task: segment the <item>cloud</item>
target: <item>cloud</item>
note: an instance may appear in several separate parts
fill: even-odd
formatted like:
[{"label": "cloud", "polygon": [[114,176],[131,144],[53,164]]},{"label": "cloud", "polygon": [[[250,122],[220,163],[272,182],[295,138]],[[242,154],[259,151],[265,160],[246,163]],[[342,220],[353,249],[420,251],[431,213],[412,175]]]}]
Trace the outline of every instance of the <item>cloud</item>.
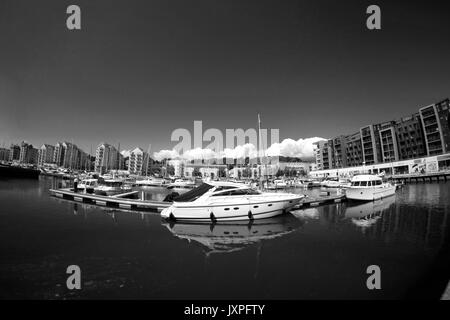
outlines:
[{"label": "cloud", "polygon": [[[217,153],[210,149],[197,148],[186,151],[181,155],[175,150],[163,150],[154,153],[154,158],[159,161],[165,159],[184,159],[189,161],[191,160],[202,159],[227,158],[236,159],[248,157],[253,158],[257,157],[258,149],[252,144],[248,143],[243,145],[240,145],[232,149],[227,148],[222,151]],[[285,139],[280,143],[274,143],[264,152],[266,156],[279,156],[300,158],[304,160],[314,160],[314,149],[313,144],[318,141],[325,140],[325,139],[317,137],[311,137],[313,138],[300,139],[296,140],[290,139]]]},{"label": "cloud", "polygon": [[210,149],[206,149],[196,148],[195,149],[187,150],[187,151],[183,153],[182,158],[186,160],[190,160],[203,159],[207,160],[208,159],[213,159],[217,157],[217,153]]},{"label": "cloud", "polygon": [[250,157],[251,158],[256,158],[257,156],[257,150],[255,146],[253,144],[247,143],[248,144],[240,145],[238,146],[233,149],[225,148],[224,151],[219,154],[220,159],[221,158],[227,158],[234,159]]},{"label": "cloud", "polygon": [[124,150],[120,152],[124,158],[129,157],[130,155],[130,150]]},{"label": "cloud", "polygon": [[155,152],[153,155],[154,159],[160,161],[164,159],[175,159],[180,158],[180,156],[177,151],[173,150],[160,150],[159,152]]},{"label": "cloud", "polygon": [[317,137],[313,137],[311,138],[301,139],[297,140],[289,139],[285,139],[280,143],[274,143],[266,150],[265,154],[268,156],[276,156],[293,157],[300,158],[306,160],[310,160],[314,159],[314,143],[325,139]]}]

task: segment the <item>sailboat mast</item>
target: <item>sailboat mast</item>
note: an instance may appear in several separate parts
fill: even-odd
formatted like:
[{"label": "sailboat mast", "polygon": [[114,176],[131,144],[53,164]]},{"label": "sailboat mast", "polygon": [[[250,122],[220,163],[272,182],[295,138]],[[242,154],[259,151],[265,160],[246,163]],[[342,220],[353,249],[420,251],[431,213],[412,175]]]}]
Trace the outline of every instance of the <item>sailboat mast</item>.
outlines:
[{"label": "sailboat mast", "polygon": [[151,144],[149,144],[147,152],[146,170],[146,177],[148,177],[148,171],[150,156]]},{"label": "sailboat mast", "polygon": [[262,145],[261,128],[261,122],[260,115],[258,112],[258,147],[257,154],[259,162],[260,168],[260,188],[263,189],[263,182],[264,178],[262,177],[263,173],[262,162],[263,162],[261,158],[260,153],[261,149],[263,149]]},{"label": "sailboat mast", "polygon": [[117,164],[116,174],[118,170],[121,170],[120,152],[120,141],[118,144],[117,159],[118,163]]}]

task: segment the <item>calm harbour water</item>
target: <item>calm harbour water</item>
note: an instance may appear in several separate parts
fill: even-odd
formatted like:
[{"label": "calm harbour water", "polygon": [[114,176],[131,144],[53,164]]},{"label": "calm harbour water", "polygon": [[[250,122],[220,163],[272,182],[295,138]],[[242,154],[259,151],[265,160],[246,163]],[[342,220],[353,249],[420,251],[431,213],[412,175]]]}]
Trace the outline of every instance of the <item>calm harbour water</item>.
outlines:
[{"label": "calm harbour water", "polygon": [[[424,296],[434,296],[435,292],[426,292],[423,286],[432,274],[448,265],[450,222],[449,205],[450,183],[414,184],[405,186],[396,197],[377,202],[357,205],[346,203],[301,210],[280,217],[235,225],[205,225],[165,224],[156,213],[129,212],[76,203],[51,197],[47,191],[55,182],[54,178],[42,178],[38,180],[0,180],[0,298],[29,299],[117,298],[122,299],[359,299],[391,299],[408,297],[418,292]],[[70,265],[80,265],[82,276],[82,289],[71,291],[66,288],[66,268]],[[374,264],[380,266],[382,289],[369,291],[366,286],[366,267]],[[146,198],[161,199],[168,192],[164,189],[146,188]],[[318,193],[318,189],[307,193]]]}]

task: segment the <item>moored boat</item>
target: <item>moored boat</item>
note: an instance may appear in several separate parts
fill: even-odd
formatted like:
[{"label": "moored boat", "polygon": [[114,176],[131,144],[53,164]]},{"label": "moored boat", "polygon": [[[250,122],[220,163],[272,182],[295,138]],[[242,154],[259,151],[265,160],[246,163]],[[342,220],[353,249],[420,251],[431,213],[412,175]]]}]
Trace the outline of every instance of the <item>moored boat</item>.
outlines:
[{"label": "moored boat", "polygon": [[367,201],[371,201],[381,199],[386,197],[395,195],[396,186],[389,183],[384,183],[381,177],[374,175],[358,175],[353,177],[351,181],[351,185],[345,189],[345,192],[347,199],[352,200]]},{"label": "moored boat", "polygon": [[177,179],[173,182],[171,183],[166,187],[169,189],[191,189],[195,187],[196,186],[195,181],[184,179]]},{"label": "moored boat", "polygon": [[0,164],[0,177],[19,178],[39,179],[38,178],[40,174],[40,170],[35,169],[33,168],[29,168],[17,166],[7,165]]},{"label": "moored boat", "polygon": [[95,194],[102,195],[107,195],[107,196],[128,192],[130,192],[132,189],[130,185],[126,184],[120,179],[107,179],[102,182],[96,187],[94,189]]},{"label": "moored boat", "polygon": [[321,187],[330,188],[338,188],[340,187],[340,183],[338,178],[328,178],[321,182]]},{"label": "moored boat", "polygon": [[162,178],[148,177],[148,178],[141,180],[136,180],[135,185],[138,186],[147,186],[156,187],[160,187],[166,184],[166,181]]},{"label": "moored boat", "polygon": [[276,216],[289,211],[300,202],[304,195],[284,193],[267,193],[256,190],[246,185],[219,181],[205,183],[194,189],[174,199],[173,204],[160,213],[163,218],[179,221],[191,221],[210,222],[248,220],[267,218]]},{"label": "moored boat", "polygon": [[98,179],[90,178],[85,178],[87,179],[83,179],[78,183],[77,188],[79,190],[83,190],[88,193],[93,193],[95,188],[98,187]]},{"label": "moored boat", "polygon": [[287,188],[287,183],[284,181],[280,179],[277,179],[268,185],[268,189],[270,190],[274,190],[283,189]]}]

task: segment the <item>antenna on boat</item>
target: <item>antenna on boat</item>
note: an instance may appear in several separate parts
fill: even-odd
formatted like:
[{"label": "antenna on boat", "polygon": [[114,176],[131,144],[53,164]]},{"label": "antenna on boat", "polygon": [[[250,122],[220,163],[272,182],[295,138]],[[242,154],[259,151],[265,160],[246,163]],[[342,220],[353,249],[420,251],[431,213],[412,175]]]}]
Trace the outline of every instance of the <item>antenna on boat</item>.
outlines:
[{"label": "antenna on boat", "polygon": [[148,172],[149,162],[150,154],[151,144],[148,145],[147,155],[146,168],[145,167],[146,173],[146,177],[148,177]]},{"label": "antenna on boat", "polygon": [[118,146],[117,157],[118,163],[116,168],[116,172],[117,174],[118,170],[121,170],[120,152],[120,142],[118,142]]}]

